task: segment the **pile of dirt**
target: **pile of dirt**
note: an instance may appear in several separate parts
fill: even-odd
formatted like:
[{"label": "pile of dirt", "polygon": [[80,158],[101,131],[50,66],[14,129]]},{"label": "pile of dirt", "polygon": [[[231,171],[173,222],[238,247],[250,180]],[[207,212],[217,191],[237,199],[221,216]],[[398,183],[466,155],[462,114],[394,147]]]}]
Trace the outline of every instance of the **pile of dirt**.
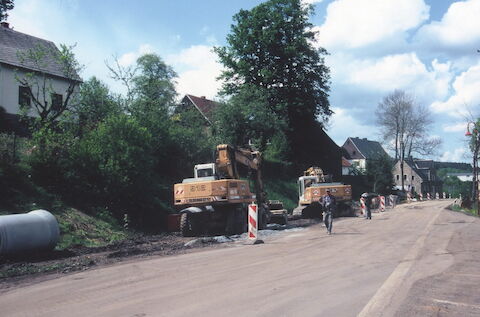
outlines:
[{"label": "pile of dirt", "polygon": [[[168,256],[192,252],[204,248],[228,247],[229,243],[221,243],[222,240],[189,238],[182,237],[180,233],[164,233],[156,235],[138,235],[130,239],[102,247],[92,247],[76,246],[63,250],[56,250],[45,252],[38,252],[13,256],[0,256],[0,294],[14,287],[53,278],[63,274],[91,269],[97,267],[114,264],[118,262],[152,256]],[[281,230],[301,227],[305,227],[319,223],[320,219],[291,219],[286,226],[276,225],[270,229]]]},{"label": "pile of dirt", "polygon": [[26,254],[11,256],[0,256],[0,293],[5,291],[17,285],[27,283],[31,280],[36,280],[47,275],[54,275],[49,277],[54,279],[55,275],[86,270],[95,267],[109,265],[129,259],[151,256],[165,256],[186,253],[198,248],[219,246],[219,244],[212,241],[196,244],[193,248],[185,245],[193,239],[183,237],[178,233],[164,233],[157,235],[149,235],[147,236],[139,235],[134,238],[126,240],[107,246],[90,248],[81,246],[73,247],[61,251],[57,250],[45,252],[37,252]]}]

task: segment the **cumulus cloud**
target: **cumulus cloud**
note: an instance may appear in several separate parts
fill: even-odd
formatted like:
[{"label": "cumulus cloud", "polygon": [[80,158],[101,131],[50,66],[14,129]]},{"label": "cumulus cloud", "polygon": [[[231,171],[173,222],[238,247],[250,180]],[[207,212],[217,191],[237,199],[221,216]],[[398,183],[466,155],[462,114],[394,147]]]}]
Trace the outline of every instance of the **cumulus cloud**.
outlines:
[{"label": "cumulus cloud", "polygon": [[452,151],[447,151],[443,153],[439,160],[442,162],[459,162],[464,161],[467,156],[467,150],[463,147],[461,148],[457,148]]},{"label": "cumulus cloud", "polygon": [[447,124],[443,125],[443,131],[448,132],[457,132],[466,131],[466,124],[465,122],[461,122],[459,123],[451,124]]},{"label": "cumulus cloud", "polygon": [[174,67],[176,69],[181,69],[177,82],[177,90],[180,95],[189,94],[200,96],[205,96],[208,98],[214,98],[217,94],[221,86],[221,82],[216,79],[221,73],[222,67],[217,60],[217,55],[212,51],[212,47],[203,45],[195,45],[183,50],[178,54],[174,56],[170,56],[168,60]]},{"label": "cumulus cloud", "polygon": [[129,52],[124,54],[118,58],[118,61],[121,66],[126,67],[133,65],[139,57],[145,54],[155,53],[153,47],[149,44],[142,44],[138,49],[137,51],[133,52]]},{"label": "cumulus cloud", "polygon": [[429,18],[429,6],[422,0],[405,0],[401,1],[391,0],[336,0],[328,5],[327,12],[327,16],[324,24],[315,29],[319,31],[319,45],[328,49],[337,48],[356,48],[375,43],[414,28],[418,26]]},{"label": "cumulus cloud", "polygon": [[353,116],[349,110],[343,108],[333,107],[334,114],[329,122],[329,127],[327,133],[333,138],[337,145],[342,146],[348,137],[372,138],[372,131],[375,131],[375,127],[363,124],[359,120]]},{"label": "cumulus cloud", "polygon": [[439,43],[449,46],[464,46],[470,44],[477,44],[480,40],[480,20],[479,16],[480,10],[480,1],[476,0],[470,0],[466,1],[453,2],[443,17],[441,21],[434,21],[429,24],[422,26],[417,35],[417,39],[423,41]]},{"label": "cumulus cloud", "polygon": [[430,65],[425,65],[415,53],[408,53],[385,56],[381,58],[359,59],[349,59],[349,57],[333,60],[335,71],[333,76],[334,80],[339,80],[347,84],[356,86],[365,90],[375,91],[379,94],[383,95],[396,89],[402,89],[413,94],[421,100],[431,102],[437,98],[444,98],[447,96],[452,75],[450,63],[441,63],[437,60],[433,60]]},{"label": "cumulus cloud", "polygon": [[471,67],[466,71],[457,76],[452,85],[454,92],[445,102],[437,101],[431,104],[431,108],[438,113],[446,113],[452,116],[459,117],[464,117],[468,115],[469,107],[473,107],[476,109],[480,108],[480,64]]}]

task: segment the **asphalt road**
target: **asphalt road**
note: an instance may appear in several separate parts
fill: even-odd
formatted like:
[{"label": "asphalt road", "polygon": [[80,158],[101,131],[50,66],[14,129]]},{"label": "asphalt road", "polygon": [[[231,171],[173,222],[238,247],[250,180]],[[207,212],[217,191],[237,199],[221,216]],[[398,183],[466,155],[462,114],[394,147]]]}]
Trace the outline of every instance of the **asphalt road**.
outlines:
[{"label": "asphalt road", "polygon": [[480,316],[480,219],[445,210],[450,201],[432,201],[399,206],[382,214],[373,214],[373,219],[347,218],[334,221],[333,235],[328,236],[323,226],[317,225],[295,232],[286,232],[265,239],[265,244],[252,245],[236,242],[229,248],[211,249],[183,255],[130,262],[70,275],[11,290],[0,296],[0,316],[223,316]]}]

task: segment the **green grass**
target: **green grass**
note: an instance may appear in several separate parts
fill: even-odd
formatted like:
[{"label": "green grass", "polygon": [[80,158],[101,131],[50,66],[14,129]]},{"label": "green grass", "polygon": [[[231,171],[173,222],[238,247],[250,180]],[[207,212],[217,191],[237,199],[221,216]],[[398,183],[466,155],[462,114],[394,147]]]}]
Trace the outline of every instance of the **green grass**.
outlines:
[{"label": "green grass", "polygon": [[474,206],[475,207],[471,209],[465,208],[461,208],[460,206],[456,205],[452,205],[451,208],[454,211],[462,212],[473,216],[478,216],[477,212],[477,208]]},{"label": "green grass", "polygon": [[[96,217],[89,216],[73,208],[68,208],[63,213],[55,215],[59,224],[61,234],[57,249],[62,250],[71,246],[78,246],[93,247],[104,246],[128,238],[129,233],[121,228],[110,216],[106,221]],[[101,218],[107,218],[103,214]]]},{"label": "green grass", "polygon": [[279,200],[283,202],[285,208],[290,212],[297,207],[298,203],[298,197],[297,180],[295,179],[289,180],[271,179],[269,180],[265,180],[264,188],[267,193],[267,198],[271,200]]}]

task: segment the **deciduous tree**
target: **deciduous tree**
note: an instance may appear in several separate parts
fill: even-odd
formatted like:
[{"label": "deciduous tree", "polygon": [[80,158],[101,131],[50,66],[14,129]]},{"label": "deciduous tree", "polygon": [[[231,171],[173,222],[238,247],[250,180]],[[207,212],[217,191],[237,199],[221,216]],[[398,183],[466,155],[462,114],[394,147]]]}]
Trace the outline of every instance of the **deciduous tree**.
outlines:
[{"label": "deciduous tree", "polygon": [[[32,69],[26,73],[18,71],[16,77],[17,81],[26,89],[27,93],[33,104],[24,104],[20,105],[23,113],[28,114],[33,109],[35,114],[39,116],[40,127],[50,125],[66,111],[71,109],[78,92],[78,86],[82,83],[79,74],[83,67],[75,58],[73,51],[73,46],[68,46],[61,43],[59,51],[55,46],[38,45],[34,48],[19,52],[18,56],[21,63],[27,69]],[[65,91],[56,91],[54,87],[54,79],[47,69],[50,63],[58,65],[61,71],[62,81],[66,83],[66,87]],[[62,95],[61,100],[54,100],[55,95]]]},{"label": "deciduous tree", "polygon": [[7,12],[8,10],[12,10],[14,7],[14,1],[12,0],[0,0],[0,22],[3,21],[4,21],[8,18],[8,14]]},{"label": "deciduous tree", "polygon": [[[435,153],[441,143],[441,139],[429,137],[428,133],[430,128],[433,123],[430,112],[427,108],[417,104],[412,96],[401,90],[396,90],[385,97],[379,104],[376,110],[376,121],[381,130],[382,136],[386,142],[392,144],[395,151],[395,159],[400,161],[401,174],[403,175],[403,163],[406,158],[410,157],[414,154],[424,155],[431,155]],[[402,178],[402,189],[404,188],[403,177]]]},{"label": "deciduous tree", "polygon": [[223,93],[234,96],[244,85],[251,85],[263,90],[267,93],[266,104],[267,108],[288,124],[285,131],[293,153],[305,146],[294,141],[293,135],[301,133],[303,127],[318,119],[327,120],[332,113],[328,99],[329,85],[329,70],[324,61],[324,57],[327,53],[325,49],[314,47],[316,33],[312,31],[312,24],[307,20],[313,11],[312,6],[303,4],[300,0],[269,0],[249,10],[242,10],[233,17],[234,23],[227,38],[227,46],[214,49],[225,69],[220,78],[224,80]]}]

